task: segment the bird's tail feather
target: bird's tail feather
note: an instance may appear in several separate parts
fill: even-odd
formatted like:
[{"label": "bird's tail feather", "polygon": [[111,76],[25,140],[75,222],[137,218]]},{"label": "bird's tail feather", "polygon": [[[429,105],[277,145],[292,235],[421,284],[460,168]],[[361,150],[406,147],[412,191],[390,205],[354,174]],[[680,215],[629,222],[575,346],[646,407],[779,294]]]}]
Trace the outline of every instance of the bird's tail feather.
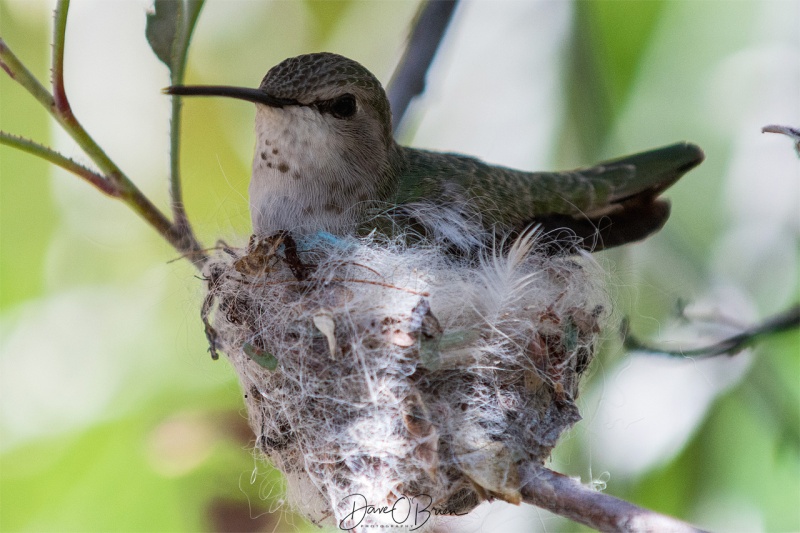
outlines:
[{"label": "bird's tail feather", "polygon": [[[697,146],[690,143],[683,142],[601,163],[597,166],[612,169],[619,166],[632,167],[634,171],[630,179],[625,182],[613,195],[611,199],[612,203],[620,203],[634,196],[648,196],[653,198],[668,188],[687,172],[701,163],[704,158],[704,152]],[[602,179],[602,172],[597,176]]]}]

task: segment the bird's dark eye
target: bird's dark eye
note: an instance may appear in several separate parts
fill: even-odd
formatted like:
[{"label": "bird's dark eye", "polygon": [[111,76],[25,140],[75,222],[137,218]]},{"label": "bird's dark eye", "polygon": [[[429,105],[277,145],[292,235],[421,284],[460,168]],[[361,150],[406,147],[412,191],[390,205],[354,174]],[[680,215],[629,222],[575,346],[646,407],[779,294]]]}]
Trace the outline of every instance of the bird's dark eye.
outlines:
[{"label": "bird's dark eye", "polygon": [[342,119],[351,117],[355,114],[357,107],[355,98],[351,93],[347,93],[328,101],[325,111],[330,112],[334,117]]}]

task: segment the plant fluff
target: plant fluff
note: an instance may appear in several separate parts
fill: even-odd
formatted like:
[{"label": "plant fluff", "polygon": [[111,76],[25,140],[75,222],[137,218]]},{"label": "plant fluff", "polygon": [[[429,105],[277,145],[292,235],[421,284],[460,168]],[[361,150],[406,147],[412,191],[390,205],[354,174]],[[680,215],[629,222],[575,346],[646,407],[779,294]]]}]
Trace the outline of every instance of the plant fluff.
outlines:
[{"label": "plant fluff", "polygon": [[548,255],[538,246],[539,236],[531,230],[512,242],[491,241],[470,256],[455,254],[445,240],[391,239],[375,233],[365,237],[334,238],[324,234],[296,242],[286,233],[252,240],[246,249],[224,248],[204,268],[209,290],[202,310],[213,356],[218,348],[225,352],[239,375],[258,448],[286,475],[290,503],[316,523],[333,522],[343,529],[357,529],[388,524],[422,526],[434,514],[464,514],[486,499],[521,502],[519,465],[545,462],[562,432],[581,418],[575,403],[580,377],[593,357],[610,310],[601,271],[589,256]]}]

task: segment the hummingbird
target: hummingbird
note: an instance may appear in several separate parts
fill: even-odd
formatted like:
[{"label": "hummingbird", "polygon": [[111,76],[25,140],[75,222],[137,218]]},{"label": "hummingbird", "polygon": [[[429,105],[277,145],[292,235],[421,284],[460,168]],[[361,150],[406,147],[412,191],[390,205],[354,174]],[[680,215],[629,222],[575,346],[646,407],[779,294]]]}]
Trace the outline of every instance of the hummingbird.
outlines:
[{"label": "hummingbird", "polygon": [[337,236],[370,231],[376,224],[375,212],[382,209],[409,214],[404,220],[420,232],[432,231],[418,214],[425,211],[418,206],[443,206],[465,218],[477,219],[491,234],[520,232],[536,223],[557,249],[563,249],[559,242],[570,242],[570,249],[595,251],[641,240],[663,227],[670,213],[669,202],[658,196],[705,157],[700,147],[683,142],[565,172],[529,172],[492,165],[465,155],[430,151],[398,145],[394,138],[389,101],[379,80],[357,61],[325,51],[289,58],[269,69],[258,88],[178,85],[165,88],[167,94],[182,96],[214,96],[240,99],[256,103],[255,132],[256,139],[249,193],[254,235],[267,236],[283,231],[306,236],[324,231]]}]

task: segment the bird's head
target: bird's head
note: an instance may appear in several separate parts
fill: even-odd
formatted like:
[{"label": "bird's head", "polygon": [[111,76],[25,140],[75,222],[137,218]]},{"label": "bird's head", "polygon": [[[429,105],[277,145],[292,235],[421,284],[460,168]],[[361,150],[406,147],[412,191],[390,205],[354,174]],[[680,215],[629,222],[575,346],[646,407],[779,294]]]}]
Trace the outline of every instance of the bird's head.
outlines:
[{"label": "bird's head", "polygon": [[396,186],[399,151],[392,136],[390,107],[385,92],[377,78],[359,63],[333,53],[314,53],[287,59],[269,70],[257,89],[223,86],[171,86],[165,92],[175,95],[231,97],[256,103],[256,148],[253,161],[253,172],[249,190],[251,215],[255,234],[269,234],[280,229],[340,232],[350,232],[374,203],[389,200]]},{"label": "bird's head", "polygon": [[257,89],[223,86],[171,86],[164,91],[169,94],[187,96],[216,96],[236,98],[256,103],[258,107],[257,128],[279,127],[282,131],[276,133],[293,137],[305,137],[305,129],[314,128],[320,134],[339,138],[339,143],[362,145],[367,144],[370,151],[390,148],[393,142],[389,103],[382,85],[374,75],[358,62],[333,53],[313,53],[286,59],[269,70]]}]

